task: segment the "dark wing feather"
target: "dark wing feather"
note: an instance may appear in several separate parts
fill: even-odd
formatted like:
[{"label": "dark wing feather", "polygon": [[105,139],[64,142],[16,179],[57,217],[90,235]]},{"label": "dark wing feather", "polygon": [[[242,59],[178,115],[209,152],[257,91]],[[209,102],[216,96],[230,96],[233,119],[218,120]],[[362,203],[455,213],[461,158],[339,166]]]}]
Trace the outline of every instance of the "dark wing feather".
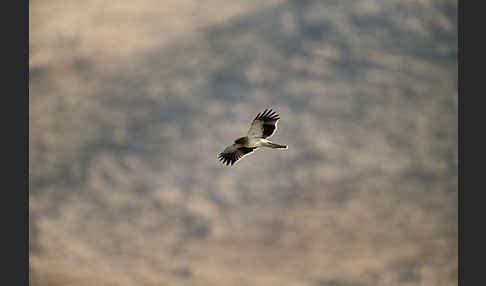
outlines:
[{"label": "dark wing feather", "polygon": [[221,152],[218,156],[220,160],[224,164],[228,165],[232,165],[237,161],[246,155],[254,151],[255,148],[241,147],[237,147],[234,145],[231,146],[225,149],[225,151]]},{"label": "dark wing feather", "polygon": [[248,132],[248,137],[256,137],[267,138],[272,136],[276,129],[276,125],[278,120],[280,119],[277,113],[271,109],[265,109],[263,113],[258,113],[258,114],[253,121],[251,126]]}]

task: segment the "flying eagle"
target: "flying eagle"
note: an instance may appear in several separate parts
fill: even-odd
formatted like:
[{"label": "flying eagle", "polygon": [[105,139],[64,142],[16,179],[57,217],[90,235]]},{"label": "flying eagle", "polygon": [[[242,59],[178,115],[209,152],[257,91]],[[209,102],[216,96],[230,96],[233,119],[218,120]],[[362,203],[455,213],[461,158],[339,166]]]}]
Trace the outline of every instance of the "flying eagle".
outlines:
[{"label": "flying eagle", "polygon": [[287,146],[274,143],[266,139],[272,136],[276,129],[277,121],[280,119],[278,114],[270,109],[266,109],[263,113],[258,114],[253,121],[248,131],[247,136],[239,138],[231,145],[226,148],[223,152],[219,153],[219,159],[226,165],[233,164],[240,159],[249,154],[259,147],[267,147],[275,149],[287,149]]}]

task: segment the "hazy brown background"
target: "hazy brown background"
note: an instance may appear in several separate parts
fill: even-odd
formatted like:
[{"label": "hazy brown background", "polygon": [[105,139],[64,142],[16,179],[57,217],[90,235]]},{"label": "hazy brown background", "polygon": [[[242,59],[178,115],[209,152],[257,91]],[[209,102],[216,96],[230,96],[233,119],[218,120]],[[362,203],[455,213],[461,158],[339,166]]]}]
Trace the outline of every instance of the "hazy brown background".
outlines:
[{"label": "hazy brown background", "polygon": [[[457,1],[408,1],[374,0],[352,1],[263,1],[191,0],[155,1],[36,0],[30,2],[30,203],[30,285],[271,285],[322,286],[457,285],[457,139]],[[230,169],[218,162],[217,154],[234,139],[245,134],[253,117],[268,106],[282,115],[274,141],[290,145],[287,151],[263,150],[249,156]]]}]

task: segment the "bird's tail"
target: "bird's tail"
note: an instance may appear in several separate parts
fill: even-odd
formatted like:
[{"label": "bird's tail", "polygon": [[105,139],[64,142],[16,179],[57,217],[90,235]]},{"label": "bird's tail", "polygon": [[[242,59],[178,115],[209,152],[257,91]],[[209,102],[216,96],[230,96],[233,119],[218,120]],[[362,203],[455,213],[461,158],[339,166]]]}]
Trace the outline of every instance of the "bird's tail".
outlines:
[{"label": "bird's tail", "polygon": [[266,146],[271,148],[278,149],[286,149],[289,147],[286,145],[282,145],[271,142],[270,142],[266,144]]}]

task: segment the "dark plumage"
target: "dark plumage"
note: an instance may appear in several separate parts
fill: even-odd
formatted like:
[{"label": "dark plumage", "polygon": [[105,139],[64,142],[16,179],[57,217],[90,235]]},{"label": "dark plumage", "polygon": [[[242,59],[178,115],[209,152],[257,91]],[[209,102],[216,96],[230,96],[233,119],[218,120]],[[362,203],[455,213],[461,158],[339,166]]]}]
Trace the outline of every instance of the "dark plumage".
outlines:
[{"label": "dark plumage", "polygon": [[246,145],[248,142],[248,137],[242,137],[240,138],[236,140],[235,139],[235,144],[237,144]]},{"label": "dark plumage", "polygon": [[254,120],[258,120],[262,121],[262,129],[263,127],[262,134],[262,138],[267,138],[271,136],[274,132],[276,129],[276,121],[280,119],[278,114],[274,111],[266,109],[263,113],[257,115]]},{"label": "dark plumage", "polygon": [[227,165],[231,164],[232,165],[239,159],[245,155],[249,153],[253,152],[256,147],[252,148],[246,147],[237,147],[235,152],[229,153],[223,153],[225,152],[220,153],[218,157],[219,157],[222,162]]}]

